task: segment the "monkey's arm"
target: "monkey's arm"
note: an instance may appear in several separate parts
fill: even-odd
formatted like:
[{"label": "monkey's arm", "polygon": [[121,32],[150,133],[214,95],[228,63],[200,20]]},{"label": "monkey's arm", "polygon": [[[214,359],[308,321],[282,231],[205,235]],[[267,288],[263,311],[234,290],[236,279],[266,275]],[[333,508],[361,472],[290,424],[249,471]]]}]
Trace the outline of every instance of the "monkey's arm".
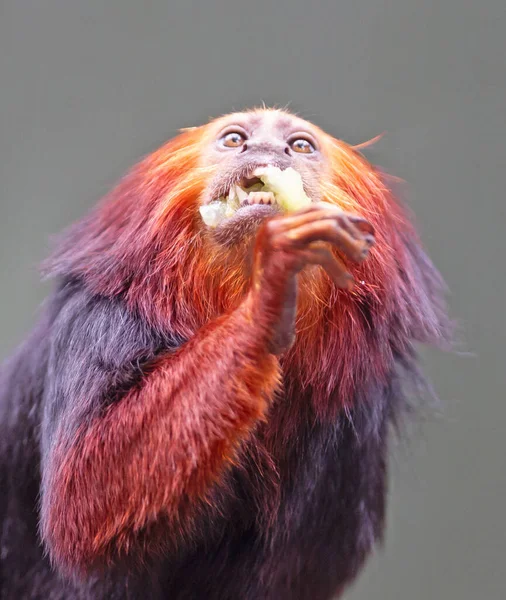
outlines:
[{"label": "monkey's arm", "polygon": [[[251,289],[236,310],[207,324],[175,352],[163,351],[163,344],[156,344],[148,327],[112,300],[70,297],[54,324],[43,430],[42,534],[55,561],[66,569],[85,568],[119,555],[142,556],[147,548],[138,549],[145,539],[152,551],[162,539],[187,534],[198,503],[227,466],[234,461],[238,447],[264,415],[280,379],[280,366],[275,354],[283,352],[293,340],[297,293],[296,274],[306,265],[321,265],[340,287],[350,284],[343,263],[326,248],[312,244],[321,241],[340,247],[355,262],[364,259],[373,240],[371,227],[362,219],[349,216],[332,207],[315,204],[298,213],[269,219],[257,234]],[[160,537],[160,522],[170,523]],[[143,362],[144,368],[133,366]]]},{"label": "monkey's arm", "polygon": [[80,292],[64,308],[54,327],[43,432],[42,534],[54,561],[65,570],[83,569],[119,555],[141,556],[143,533],[149,527],[149,546],[157,549],[156,522],[161,518],[169,524],[166,537],[185,530],[192,515],[192,506],[219,477],[226,465],[231,463],[240,444],[264,415],[279,380],[279,361],[265,349],[268,345],[261,321],[253,323],[247,300],[235,312],[209,323],[188,342],[175,350],[156,350],[146,325],[138,322],[116,303],[86,297]]}]

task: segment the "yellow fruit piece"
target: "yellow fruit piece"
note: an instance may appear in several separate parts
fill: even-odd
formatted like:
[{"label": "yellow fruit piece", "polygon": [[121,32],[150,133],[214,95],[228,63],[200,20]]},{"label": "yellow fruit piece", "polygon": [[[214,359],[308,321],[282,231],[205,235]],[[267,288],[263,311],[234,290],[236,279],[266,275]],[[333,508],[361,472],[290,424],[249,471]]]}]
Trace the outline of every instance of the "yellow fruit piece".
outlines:
[{"label": "yellow fruit piece", "polygon": [[301,177],[297,171],[290,167],[284,170],[277,168],[279,167],[269,166],[257,169],[254,174],[257,178],[258,176],[264,184],[263,191],[270,191],[274,194],[278,204],[285,212],[292,212],[301,209],[311,204],[311,200],[305,193]]}]

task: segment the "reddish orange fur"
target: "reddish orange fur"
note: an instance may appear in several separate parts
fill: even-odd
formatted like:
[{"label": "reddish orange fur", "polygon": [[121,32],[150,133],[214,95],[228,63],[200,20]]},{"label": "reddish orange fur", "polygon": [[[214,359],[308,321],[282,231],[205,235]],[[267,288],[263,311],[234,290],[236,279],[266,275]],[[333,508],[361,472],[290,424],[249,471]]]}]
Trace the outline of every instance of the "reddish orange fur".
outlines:
[{"label": "reddish orange fur", "polygon": [[[204,233],[198,210],[199,197],[213,171],[201,163],[202,152],[220,121],[186,131],[140,163],[80,227],[82,247],[76,249],[70,242],[56,260],[82,276],[95,292],[109,296],[124,295],[129,307],[154,327],[190,340],[175,356],[162,357],[141,387],[108,408],[104,417],[96,420],[67,447],[64,443],[55,454],[54,478],[51,487],[51,517],[46,521],[44,536],[61,564],[87,564],[111,553],[112,544],[127,553],[141,529],[152,526],[159,514],[178,524],[185,501],[203,500],[208,483],[219,478],[226,464],[233,461],[239,441],[246,439],[267,409],[283,373],[284,386],[310,390],[317,417],[328,420],[366,391],[371,382],[385,381],[394,366],[393,352],[411,337],[417,338],[417,325],[424,319],[424,335],[440,337],[422,304],[416,267],[404,242],[415,234],[377,172],[355,149],[319,131],[329,169],[320,183],[324,199],[368,219],[375,227],[377,242],[365,264],[348,266],[358,283],[352,292],[336,289],[321,269],[308,269],[301,274],[296,343],[280,361],[266,352],[261,323],[251,323],[248,310],[232,313],[244,300],[250,283],[248,248],[223,249]],[[202,437],[186,429],[190,422],[201,427],[218,427],[212,446],[202,447]],[[277,435],[280,423],[268,423],[265,435],[267,445],[283,444]],[[106,485],[109,492],[106,502],[94,502]],[[194,385],[202,377],[214,380],[208,388]],[[228,419],[216,425],[212,419],[225,411]],[[83,529],[77,533],[69,527],[71,522]],[[156,535],[149,533],[150,545],[156,545]],[[191,470],[198,461],[199,471]]]},{"label": "reddish orange fur", "polygon": [[[213,322],[175,354],[160,358],[139,388],[132,391],[119,403],[111,404],[104,414],[77,432],[70,443],[63,441],[55,451],[49,505],[51,509],[42,534],[52,549],[52,557],[64,568],[86,567],[132,553],[147,537],[142,535],[148,530],[149,554],[162,547],[167,529],[159,526],[168,520],[170,529],[180,531],[175,540],[190,535],[195,508],[187,514],[186,508],[204,500],[211,486],[221,475],[226,465],[234,462],[238,448],[265,414],[279,383],[279,361],[266,351],[265,335],[258,323],[252,324],[250,307],[246,301],[243,309]],[[240,352],[228,342],[231,338],[236,339]],[[207,388],[202,386],[202,379],[208,382]],[[145,552],[134,552],[143,557]]]},{"label": "reddish orange fur", "polygon": [[[199,197],[213,169],[201,166],[201,154],[221,121],[217,120],[207,125],[185,131],[139,164],[106,199],[90,222],[90,236],[94,236],[92,244],[77,256],[76,265],[89,264],[84,274],[96,292],[112,295],[126,291],[128,304],[157,327],[169,330],[188,339],[209,320],[233,309],[239,304],[249,286],[248,262],[243,248],[226,251],[211,243],[203,233],[198,211]],[[283,360],[284,371],[297,373],[303,385],[314,387],[316,407],[320,414],[334,414],[353,397],[356,382],[366,383],[371,375],[380,379],[391,369],[392,355],[378,335],[376,347],[362,314],[363,302],[372,303],[377,327],[397,314],[407,328],[417,308],[406,306],[407,299],[416,304],[416,278],[402,238],[415,235],[400,206],[394,201],[380,174],[353,148],[318,129],[330,168],[320,183],[324,199],[368,219],[375,226],[377,243],[368,260],[360,266],[350,264],[349,269],[359,283],[352,292],[337,290],[320,269],[311,269],[302,274],[296,344]],[[339,402],[328,406],[328,393],[339,383]],[[105,248],[105,258],[98,255]]]}]

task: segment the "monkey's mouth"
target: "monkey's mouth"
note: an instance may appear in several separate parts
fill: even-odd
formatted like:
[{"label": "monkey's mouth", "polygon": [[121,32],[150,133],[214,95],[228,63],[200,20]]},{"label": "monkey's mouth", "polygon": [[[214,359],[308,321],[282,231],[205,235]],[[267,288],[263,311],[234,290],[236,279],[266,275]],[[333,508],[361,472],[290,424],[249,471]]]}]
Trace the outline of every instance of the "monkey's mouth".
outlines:
[{"label": "monkey's mouth", "polygon": [[224,221],[239,219],[248,216],[259,218],[279,211],[286,212],[291,212],[305,207],[311,204],[311,200],[306,194],[301,176],[296,170],[290,167],[283,170],[272,165],[258,167],[254,170],[222,187],[218,193],[218,198],[200,207],[200,212],[205,224],[211,227],[216,227]]},{"label": "monkey's mouth", "polygon": [[224,220],[228,220],[234,217],[240,218],[256,212],[268,214],[278,212],[280,208],[274,192],[268,189],[257,174],[257,169],[233,183],[216,199],[200,207],[200,212],[205,224],[212,228],[221,224]]},{"label": "monkey's mouth", "polygon": [[259,177],[255,176],[243,178],[229,190],[227,197],[227,201],[231,201],[236,206],[238,202],[241,207],[250,206],[256,204],[278,206],[278,202],[273,191],[267,190],[265,185]]}]

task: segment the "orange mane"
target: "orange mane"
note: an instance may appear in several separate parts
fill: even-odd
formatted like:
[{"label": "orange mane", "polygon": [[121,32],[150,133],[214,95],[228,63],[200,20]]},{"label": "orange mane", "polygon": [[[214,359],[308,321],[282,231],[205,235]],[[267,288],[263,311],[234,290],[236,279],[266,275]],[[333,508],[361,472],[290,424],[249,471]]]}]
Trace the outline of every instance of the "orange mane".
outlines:
[{"label": "orange mane", "polygon": [[[350,146],[320,131],[323,152],[329,162],[329,176],[321,185],[324,199],[367,218],[375,227],[377,243],[367,261],[360,266],[348,265],[358,284],[352,292],[335,289],[321,269],[309,269],[300,276],[300,297],[295,344],[283,359],[286,384],[311,390],[315,408],[320,415],[334,415],[337,410],[350,404],[371,385],[380,385],[392,371],[396,354],[409,354],[413,340],[439,342],[444,338],[443,321],[444,308],[440,300],[441,280],[422,250],[403,208],[394,200],[380,173]],[[245,248],[223,249],[211,243],[202,226],[198,211],[199,197],[214,169],[201,165],[201,154],[216,126],[216,122],[186,130],[137,165],[87,218],[70,229],[50,265],[51,273],[82,278],[93,291],[99,294],[124,297],[131,310],[143,316],[156,328],[188,339],[207,321],[237,306],[248,288],[248,256]]]}]

